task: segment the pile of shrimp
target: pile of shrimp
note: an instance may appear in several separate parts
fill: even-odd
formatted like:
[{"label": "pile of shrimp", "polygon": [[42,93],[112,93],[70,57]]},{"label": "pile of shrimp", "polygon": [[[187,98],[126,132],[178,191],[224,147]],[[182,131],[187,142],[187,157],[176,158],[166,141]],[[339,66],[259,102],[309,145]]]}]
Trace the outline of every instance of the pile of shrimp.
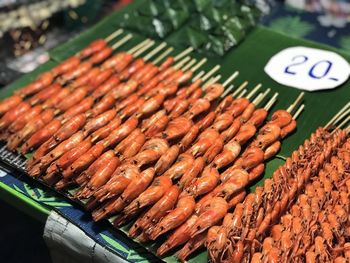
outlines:
[{"label": "pile of shrimp", "polygon": [[347,213],[349,209],[347,188],[350,151],[350,140],[348,136],[349,130],[341,130],[331,133],[320,127],[314,134],[287,159],[285,164],[277,169],[271,179],[266,179],[263,187],[257,187],[255,191],[246,196],[244,201],[238,204],[232,214],[227,214],[222,223],[209,229],[206,244],[212,262],[316,262],[329,262],[336,259],[340,260],[343,255],[347,258],[345,242],[350,240],[346,234],[349,225]]},{"label": "pile of shrimp", "polygon": [[[122,51],[112,56],[113,49],[102,40],[97,40],[80,52],[49,71],[42,74],[33,82],[0,103],[0,138],[6,140],[8,149],[24,154],[34,152],[26,165],[29,176],[44,181],[58,190],[78,188],[73,198],[87,201],[86,209],[92,212],[94,221],[113,217],[116,228],[135,219],[129,231],[130,236],[144,242],[156,240],[161,237],[166,237],[166,241],[157,249],[157,255],[162,256],[176,249],[179,260],[184,261],[194,252],[206,244],[210,251],[214,231],[222,221],[226,222],[233,214],[228,212],[239,210],[246,195],[246,188],[261,177],[265,169],[265,162],[277,154],[281,146],[281,140],[296,130],[296,120],[304,105],[292,115],[298,100],[287,110],[280,109],[273,113],[271,119],[267,120],[269,110],[277,100],[278,93],[270,98],[263,108],[258,107],[271,90],[259,93],[253,100],[261,85],[256,86],[247,96],[246,81],[230,95],[231,88],[225,88],[237,77],[238,72],[233,73],[222,85],[218,81],[221,76],[211,77],[220,67],[215,67],[207,73],[201,71],[196,77],[192,74],[206,62],[205,58],[195,65],[196,60],[185,57],[186,53],[173,57],[167,57],[159,67],[155,65],[164,59],[169,49],[153,62],[146,62],[166,45],[162,44],[142,58],[136,58],[155,43],[150,40],[143,41],[127,52]],[[231,254],[236,245],[231,241],[236,239],[236,234],[229,236],[221,248]],[[245,228],[240,229],[247,241],[252,235],[247,224]],[[245,217],[251,221],[256,215],[244,210]],[[248,195],[252,206],[255,200]]]}]

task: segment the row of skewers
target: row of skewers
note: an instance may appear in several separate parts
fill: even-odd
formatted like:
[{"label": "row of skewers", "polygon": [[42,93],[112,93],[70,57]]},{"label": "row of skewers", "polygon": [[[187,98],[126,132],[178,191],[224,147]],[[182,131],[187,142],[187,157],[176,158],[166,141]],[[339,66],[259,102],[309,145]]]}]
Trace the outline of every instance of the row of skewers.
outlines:
[{"label": "row of skewers", "polygon": [[[270,179],[265,179],[263,187],[258,187],[236,206],[233,212],[226,215],[222,223],[209,229],[206,244],[212,262],[330,262],[335,260],[339,262],[347,262],[349,255],[346,242],[350,241],[348,233],[349,223],[348,219],[349,203],[349,194],[348,190],[349,180],[350,157],[349,138],[350,127],[343,129],[339,129],[349,122],[350,102],[323,128],[319,128],[287,159],[285,164],[277,169]],[[338,123],[337,129],[329,130]]]},{"label": "row of skewers", "polygon": [[[198,61],[187,56],[193,49],[188,49],[173,57],[167,57],[173,49],[169,47],[150,63],[149,61],[166,47],[165,42],[150,51],[155,42],[147,39],[126,52],[119,52],[112,56],[113,50],[127,42],[133,36],[127,35],[110,47],[106,44],[123,32],[119,30],[104,40],[97,40],[82,51],[37,78],[34,82],[19,90],[12,96],[0,103],[0,137],[7,140],[7,147],[25,154],[34,151],[26,166],[29,175],[44,181],[58,190],[77,189],[73,197],[84,201],[96,221],[113,216],[114,225],[119,226],[136,219],[129,232],[130,236],[144,242],[157,239],[161,236],[169,236],[156,253],[161,256],[183,245],[178,254],[179,259],[183,260],[205,244],[208,229],[221,222],[228,212],[244,199],[247,187],[264,173],[266,160],[276,155],[280,148],[282,139],[295,130],[297,118],[305,106],[298,107],[303,95],[302,93],[288,109],[275,111],[270,120],[266,121],[270,108],[276,103],[278,93],[274,94],[261,109],[257,107],[267,99],[270,89],[259,93],[261,85],[254,87],[250,93],[246,89],[248,82],[243,82],[234,92],[232,83],[239,73],[235,71],[223,84],[219,83],[221,75],[214,76],[221,66],[216,66],[206,73],[202,71],[193,77],[194,73],[205,63],[206,59]],[[147,56],[138,57],[147,51]]]}]

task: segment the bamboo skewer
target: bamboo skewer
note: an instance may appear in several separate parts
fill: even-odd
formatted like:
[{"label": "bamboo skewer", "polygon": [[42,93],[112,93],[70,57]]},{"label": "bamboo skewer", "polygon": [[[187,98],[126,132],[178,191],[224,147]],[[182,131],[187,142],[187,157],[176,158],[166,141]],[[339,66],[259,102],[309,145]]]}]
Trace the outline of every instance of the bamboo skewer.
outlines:
[{"label": "bamboo skewer", "polygon": [[169,47],[164,53],[155,60],[154,59],[153,64],[157,64],[162,60],[174,50],[174,49],[173,47]]},{"label": "bamboo skewer", "polygon": [[263,85],[259,84],[258,85],[254,87],[254,89],[245,97],[248,99],[250,99],[262,86]]},{"label": "bamboo skewer", "polygon": [[194,50],[192,47],[190,47],[186,49],[176,56],[174,57],[174,61],[177,61],[186,56]]},{"label": "bamboo skewer", "polygon": [[290,113],[294,110],[294,109],[299,103],[303,97],[305,93],[306,92],[301,92],[294,102],[290,105],[286,111]]},{"label": "bamboo skewer", "polygon": [[337,120],[340,115],[347,110],[348,107],[350,107],[350,102],[348,102],[345,106],[341,108],[337,114],[335,115],[334,116],[324,127],[327,128],[332,124],[333,124],[334,121]]},{"label": "bamboo skewer", "polygon": [[112,49],[114,50],[120,47],[130,40],[132,38],[132,34],[129,34],[127,35],[121,39],[111,46]]},{"label": "bamboo skewer", "polygon": [[233,92],[231,96],[234,97],[238,94],[248,85],[248,81],[243,82],[234,92]]},{"label": "bamboo skewer", "polygon": [[160,51],[167,46],[167,43],[164,42],[162,43],[158,46],[145,56],[144,57],[143,59],[146,61],[150,60],[150,59]]},{"label": "bamboo skewer", "polygon": [[124,32],[124,30],[122,29],[118,29],[118,30],[114,32],[105,38],[103,39],[107,42],[111,42],[110,41]]}]

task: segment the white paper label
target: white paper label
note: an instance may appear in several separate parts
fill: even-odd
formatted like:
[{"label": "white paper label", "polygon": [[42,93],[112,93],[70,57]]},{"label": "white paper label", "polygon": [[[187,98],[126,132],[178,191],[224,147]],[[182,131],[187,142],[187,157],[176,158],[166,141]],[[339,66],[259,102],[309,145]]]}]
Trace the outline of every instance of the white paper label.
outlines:
[{"label": "white paper label", "polygon": [[350,72],[350,65],[343,57],[333,52],[317,49],[305,47],[292,47],[283,50],[272,57],[264,68],[265,72],[273,79],[279,83],[284,85],[293,87],[304,90],[311,91],[330,89],[332,89],[342,84],[349,78]]}]

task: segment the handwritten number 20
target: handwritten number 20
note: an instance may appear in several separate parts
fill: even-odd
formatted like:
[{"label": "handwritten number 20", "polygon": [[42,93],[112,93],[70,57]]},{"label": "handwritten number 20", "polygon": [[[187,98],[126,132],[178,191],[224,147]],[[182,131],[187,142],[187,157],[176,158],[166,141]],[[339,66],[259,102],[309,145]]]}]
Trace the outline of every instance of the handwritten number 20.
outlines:
[{"label": "handwritten number 20", "polygon": [[[308,73],[310,77],[317,79],[320,79],[326,76],[329,72],[333,64],[329,61],[327,60],[323,60],[314,64],[310,69]],[[292,58],[293,63],[287,66],[284,71],[285,73],[293,75],[297,74],[297,72],[291,70],[292,67],[296,67],[296,66],[304,64],[308,59],[309,58],[303,55],[299,55]],[[327,65],[323,74],[317,75],[314,72],[317,67],[323,64],[327,64]]]}]

